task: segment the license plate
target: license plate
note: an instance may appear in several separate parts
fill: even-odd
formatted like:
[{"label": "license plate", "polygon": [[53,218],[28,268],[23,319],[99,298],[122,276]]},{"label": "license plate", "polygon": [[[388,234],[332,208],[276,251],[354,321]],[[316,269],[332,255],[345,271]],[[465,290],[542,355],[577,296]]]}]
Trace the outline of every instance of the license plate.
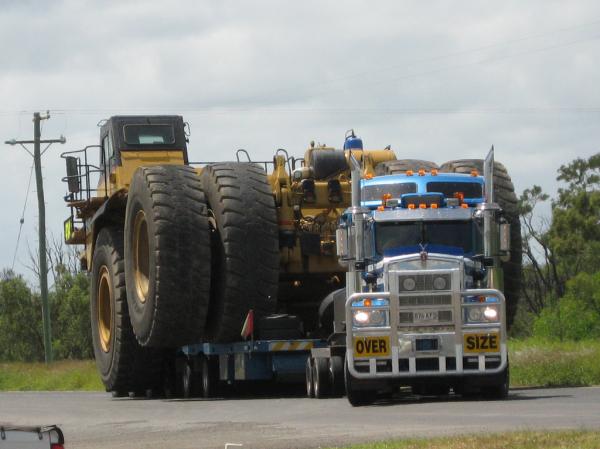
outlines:
[{"label": "license plate", "polygon": [[413,313],[413,322],[416,323],[437,322],[438,320],[438,312],[436,311],[417,311]]},{"label": "license plate", "polygon": [[463,349],[465,353],[500,352],[500,338],[499,333],[468,333],[463,336]]},{"label": "license plate", "polygon": [[390,355],[390,336],[366,336],[364,337],[354,337],[354,357],[360,358],[388,356]]}]

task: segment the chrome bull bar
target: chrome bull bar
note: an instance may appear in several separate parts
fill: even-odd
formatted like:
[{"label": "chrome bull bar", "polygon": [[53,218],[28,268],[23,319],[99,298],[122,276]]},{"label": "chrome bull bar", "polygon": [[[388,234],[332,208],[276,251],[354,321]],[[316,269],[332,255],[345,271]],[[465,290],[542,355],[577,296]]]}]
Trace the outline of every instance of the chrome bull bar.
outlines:
[{"label": "chrome bull bar", "polygon": [[[434,377],[441,376],[488,375],[500,373],[506,368],[508,361],[506,338],[506,325],[505,296],[497,289],[467,289],[460,292],[461,302],[452,306],[457,313],[454,316],[454,329],[450,334],[446,331],[440,333],[432,332],[420,333],[399,331],[399,295],[393,295],[389,292],[355,293],[348,297],[345,303],[346,333],[346,358],[350,374],[357,379]],[[421,335],[433,338],[443,334],[447,337],[453,333],[453,357],[455,361],[455,369],[446,369],[447,355],[438,355],[438,370],[417,369],[417,360],[421,358],[412,350],[408,357],[408,368],[400,369],[400,337],[416,340]],[[387,307],[379,305],[378,310],[389,310],[389,326],[353,328],[352,303],[369,298],[386,299],[390,301]],[[385,337],[390,344],[388,356],[359,357],[363,370],[356,370],[355,341],[356,337]],[[478,331],[498,335],[500,339],[500,351],[491,353],[464,353],[463,348],[463,336]],[[482,306],[482,304],[491,304],[498,305],[499,317],[496,323],[469,324],[463,321],[463,308]],[[497,298],[498,302],[490,303],[463,303],[462,298],[469,296],[481,296]],[[486,369],[486,357],[501,358],[498,366]],[[476,360],[476,368],[464,367],[463,356]],[[385,370],[379,370],[380,365],[385,365]],[[436,357],[428,354],[428,358]]]}]

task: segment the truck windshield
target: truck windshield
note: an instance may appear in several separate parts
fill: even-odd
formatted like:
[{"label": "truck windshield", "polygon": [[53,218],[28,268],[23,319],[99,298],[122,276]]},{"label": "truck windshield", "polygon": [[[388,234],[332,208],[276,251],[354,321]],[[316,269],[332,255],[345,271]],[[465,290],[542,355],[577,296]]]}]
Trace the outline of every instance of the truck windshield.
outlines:
[{"label": "truck windshield", "polygon": [[377,253],[384,256],[392,256],[412,253],[424,250],[430,252],[438,252],[446,254],[463,255],[469,255],[480,254],[483,250],[482,232],[479,225],[473,221],[434,221],[430,222],[399,222],[377,223],[375,228],[376,246]]},{"label": "truck windshield", "polygon": [[389,184],[376,184],[366,185],[362,187],[362,201],[381,201],[384,194],[390,193],[393,198],[401,198],[402,195],[408,193],[417,193],[417,187],[416,183],[391,183]]},{"label": "truck windshield", "polygon": [[479,198],[483,197],[483,188],[482,184],[473,182],[427,182],[427,192],[434,192],[443,193],[445,197],[453,198],[454,194],[459,192],[463,194],[465,198]]},{"label": "truck windshield", "polygon": [[175,141],[173,125],[164,124],[130,124],[124,126],[124,138],[126,143],[132,145],[158,145],[173,144]]}]

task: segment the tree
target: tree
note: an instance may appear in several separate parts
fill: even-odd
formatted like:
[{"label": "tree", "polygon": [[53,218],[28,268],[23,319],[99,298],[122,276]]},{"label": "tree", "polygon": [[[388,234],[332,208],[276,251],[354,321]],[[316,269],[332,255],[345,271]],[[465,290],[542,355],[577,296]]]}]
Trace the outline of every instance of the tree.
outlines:
[{"label": "tree", "polygon": [[42,323],[41,302],[39,296],[32,293],[23,278],[10,271],[5,270],[0,277],[0,360],[13,361],[43,361],[44,349],[42,330]]},{"label": "tree", "polygon": [[526,189],[520,197],[519,210],[521,216],[523,233],[523,252],[525,256],[523,289],[522,293],[530,312],[539,315],[548,303],[564,296],[567,281],[581,272],[594,273],[600,270],[600,172],[600,153],[585,159],[579,158],[559,168],[557,180],[568,185],[559,188],[557,198],[552,201],[552,217],[550,223],[546,220],[535,221],[535,209],[537,205],[548,200],[549,196],[538,186]]}]

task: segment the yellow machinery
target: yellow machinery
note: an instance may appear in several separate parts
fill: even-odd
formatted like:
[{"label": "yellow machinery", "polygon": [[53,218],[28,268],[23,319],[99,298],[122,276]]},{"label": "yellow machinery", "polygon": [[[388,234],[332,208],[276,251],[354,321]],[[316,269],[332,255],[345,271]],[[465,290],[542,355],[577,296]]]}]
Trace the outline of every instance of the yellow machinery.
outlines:
[{"label": "yellow machinery", "polygon": [[[344,286],[344,269],[339,265],[335,251],[335,230],[339,214],[350,205],[350,174],[347,157],[351,151],[364,167],[364,177],[374,176],[377,165],[397,159],[391,150],[363,150],[361,140],[347,135],[347,151],[311,144],[303,159],[292,158],[280,149],[271,161],[257,163],[246,161],[194,164],[188,160],[186,126],[181,116],[114,116],[101,124],[100,145],[65,154],[69,192],[65,199],[72,215],[65,221],[65,242],[85,246],[81,256],[81,265],[91,273],[91,315],[94,349],[98,368],[107,390],[120,392],[139,391],[158,386],[170,361],[170,350],[186,344],[205,341],[224,342],[237,340],[249,309],[261,316],[276,312],[299,315],[307,333],[318,333],[319,302],[329,293]],[[98,151],[98,166],[88,159],[93,151]]]}]

